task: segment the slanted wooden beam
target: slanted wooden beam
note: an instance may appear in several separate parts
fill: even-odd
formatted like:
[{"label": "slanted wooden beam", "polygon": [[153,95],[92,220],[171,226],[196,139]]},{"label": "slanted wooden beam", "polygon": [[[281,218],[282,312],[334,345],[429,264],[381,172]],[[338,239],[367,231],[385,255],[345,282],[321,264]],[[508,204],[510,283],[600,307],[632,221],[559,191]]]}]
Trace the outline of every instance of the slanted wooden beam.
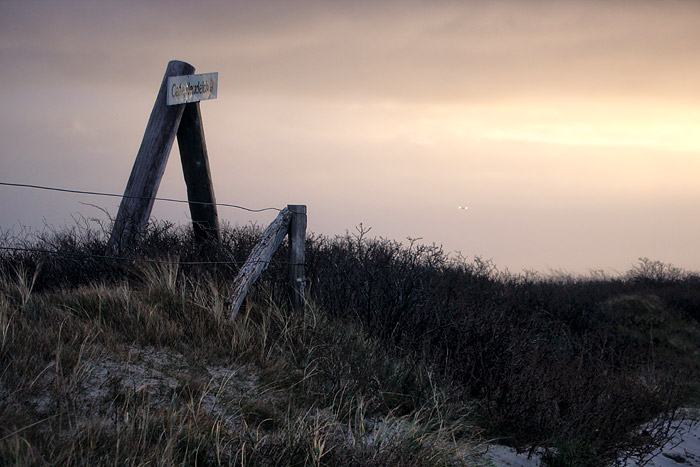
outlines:
[{"label": "slanted wooden beam", "polygon": [[283,208],[277,217],[266,229],[260,242],[256,245],[235,279],[233,292],[229,296],[229,309],[231,314],[230,321],[234,320],[250,288],[263,271],[267,268],[274,253],[278,249],[286,235],[287,235],[292,214],[287,208]]},{"label": "slanted wooden beam", "polygon": [[174,76],[193,74],[195,68],[191,65],[181,61],[170,61],[168,65],[154,105],[119,209],[108,245],[109,250],[116,254],[126,246],[131,244],[146,225],[150,216],[157,191],[185,108],[185,104],[166,106],[166,97],[168,78]]},{"label": "slanted wooden beam", "polygon": [[201,240],[220,239],[218,216],[204,134],[199,102],[186,104],[177,133],[177,138],[183,172],[186,184],[190,210],[195,237]]}]

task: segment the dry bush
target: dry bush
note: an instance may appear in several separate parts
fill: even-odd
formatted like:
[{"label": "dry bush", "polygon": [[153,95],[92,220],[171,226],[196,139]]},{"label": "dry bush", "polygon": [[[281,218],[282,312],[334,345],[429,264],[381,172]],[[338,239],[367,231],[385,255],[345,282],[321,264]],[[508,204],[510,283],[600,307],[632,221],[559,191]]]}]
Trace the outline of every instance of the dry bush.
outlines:
[{"label": "dry bush", "polygon": [[[344,417],[360,404],[378,413],[409,413],[426,405],[436,393],[431,387],[442,385],[457,403],[434,404],[456,421],[465,414],[455,407],[476,405],[478,421],[493,436],[524,450],[544,449],[547,462],[584,464],[643,454],[666,439],[664,428],[685,394],[680,387],[697,374],[696,362],[682,358],[698,350],[692,334],[684,337],[685,346],[678,346],[679,328],[700,319],[699,277],[647,259],[625,277],[542,277],[532,273],[515,275],[498,271],[490,261],[449,257],[440,247],[370,238],[361,226],[355,234],[336,237],[310,236],[306,245],[309,300],[318,306],[297,317],[282,305],[287,282],[284,245],[253,291],[259,297],[269,297],[264,308],[249,306],[232,327],[225,324],[227,286],[261,233],[257,227],[225,229],[221,243],[196,244],[190,230],[153,222],[130,253],[135,258],[163,260],[172,264],[114,261],[80,255],[103,255],[106,236],[82,228],[65,232],[51,232],[32,239],[15,239],[20,245],[63,251],[67,256],[50,256],[34,252],[3,252],[0,269],[7,278],[23,270],[23,285],[7,292],[0,330],[7,336],[16,313],[14,306],[22,303],[29,290],[66,291],[59,313],[80,318],[80,328],[105,326],[144,345],[157,345],[219,359],[238,358],[258,365],[276,386],[291,387],[297,404],[309,403],[309,394]],[[671,328],[654,324],[648,336],[649,322],[619,321],[625,312],[612,302],[627,296],[657,297],[656,314],[674,317],[678,324]],[[36,308],[33,324],[57,327],[56,317],[44,321],[44,312]],[[76,351],[92,331],[82,330],[77,341],[65,344]],[[231,263],[172,265],[174,257],[180,262],[227,261]],[[4,337],[2,351],[9,356],[12,347]],[[645,431],[638,428],[654,419],[657,426]],[[42,273],[28,281],[40,263]],[[631,316],[646,313],[643,309],[632,309]]]},{"label": "dry bush", "polygon": [[[0,374],[0,463],[42,465],[175,465],[236,465],[243,461],[248,465],[347,465],[345,458],[355,465],[461,465],[456,442],[464,449],[473,430],[463,422],[465,406],[452,402],[443,385],[423,367],[417,367],[364,333],[359,326],[332,320],[310,307],[302,316],[262,295],[252,300],[234,325],[222,316],[218,308],[225,291],[208,277],[188,278],[176,265],[142,265],[132,281],[110,285],[102,283],[37,292],[33,287],[34,274],[24,273],[4,277],[0,284],[0,324],[2,328]],[[399,413],[411,414],[411,424],[386,436],[369,437],[370,426],[401,419]],[[344,355],[352,367],[337,367],[338,355]]]}]

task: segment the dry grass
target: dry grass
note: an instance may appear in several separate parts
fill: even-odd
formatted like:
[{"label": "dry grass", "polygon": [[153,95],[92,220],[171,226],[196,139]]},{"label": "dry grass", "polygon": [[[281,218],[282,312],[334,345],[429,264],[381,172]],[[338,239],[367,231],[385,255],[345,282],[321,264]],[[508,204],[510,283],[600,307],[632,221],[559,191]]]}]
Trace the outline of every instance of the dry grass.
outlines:
[{"label": "dry grass", "polygon": [[251,301],[234,326],[226,320],[222,303],[227,290],[210,279],[193,280],[184,276],[173,266],[142,268],[140,285],[95,285],[38,293],[31,291],[35,276],[24,271],[0,280],[0,463],[23,465],[105,465],[462,465],[476,430],[467,425],[463,406],[450,401],[449,395],[434,382],[428,368],[391,353],[352,324],[334,321],[310,307],[301,317],[292,314],[269,298]]},{"label": "dry grass", "polygon": [[[180,261],[244,260],[261,233],[255,227],[225,229],[221,243],[202,245],[192,241],[191,231],[154,222],[129,254],[167,261],[148,265],[80,256],[104,253],[105,238],[85,228],[12,238],[0,232],[0,238],[16,246],[61,251],[69,256],[51,256],[33,252],[1,254],[0,335],[0,436],[10,452],[52,462],[65,456],[73,463],[83,462],[77,453],[99,452],[109,463],[174,462],[266,464],[284,458],[293,464],[369,464],[426,465],[464,461],[454,454],[466,439],[466,451],[472,451],[478,424],[488,436],[523,450],[543,452],[550,465],[602,465],[630,455],[640,459],[666,440],[668,424],[679,404],[691,405],[700,400],[698,358],[700,350],[700,276],[646,258],[626,276],[574,277],[564,274],[548,277],[500,272],[490,261],[448,257],[440,247],[367,238],[365,229],[335,238],[312,236],[307,241],[306,268],[311,304],[302,315],[291,314],[285,307],[286,279],[283,245],[233,326],[226,320],[226,296],[238,264],[175,264]],[[377,443],[368,441],[385,423],[406,435]],[[133,380],[129,392],[113,382],[111,392],[97,391],[102,373],[116,381]],[[65,449],[72,432],[86,427],[84,447]],[[105,431],[125,405],[121,431]],[[87,387],[100,397],[87,410]],[[650,437],[638,428],[654,420]],[[201,395],[204,409],[189,409]],[[210,403],[214,392],[221,402]]]}]

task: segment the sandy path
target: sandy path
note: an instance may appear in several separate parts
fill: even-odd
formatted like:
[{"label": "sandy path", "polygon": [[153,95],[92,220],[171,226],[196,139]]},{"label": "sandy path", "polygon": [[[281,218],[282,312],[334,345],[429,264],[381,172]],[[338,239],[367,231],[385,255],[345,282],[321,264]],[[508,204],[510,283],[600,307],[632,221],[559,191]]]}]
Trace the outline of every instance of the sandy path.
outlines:
[{"label": "sandy path", "polygon": [[[674,423],[678,430],[673,439],[657,452],[652,460],[645,464],[646,467],[670,467],[687,466],[700,467],[700,422],[698,422],[697,411],[694,411],[696,415],[693,419],[684,419]],[[514,449],[505,446],[491,445],[486,455],[496,466],[513,467],[535,467],[539,465],[539,458],[528,459],[526,454],[517,454]],[[637,466],[635,462],[626,462],[628,467]]]}]

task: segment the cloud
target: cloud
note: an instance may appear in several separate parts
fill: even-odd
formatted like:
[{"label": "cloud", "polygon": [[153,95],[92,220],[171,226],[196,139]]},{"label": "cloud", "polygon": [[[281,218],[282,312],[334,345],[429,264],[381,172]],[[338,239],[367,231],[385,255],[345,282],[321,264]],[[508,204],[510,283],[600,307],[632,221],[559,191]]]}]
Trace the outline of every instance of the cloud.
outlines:
[{"label": "cloud", "polygon": [[[119,192],[125,184],[168,59],[188,60],[201,72],[219,71],[219,99],[202,105],[217,200],[253,206],[282,205],[290,201],[310,204],[310,229],[333,235],[364,221],[380,234],[400,238],[419,236],[467,252],[495,257],[501,265],[532,266],[549,254],[548,263],[572,268],[605,267],[614,256],[617,267],[664,249],[632,251],[613,248],[633,236],[644,246],[663,236],[661,228],[645,218],[651,205],[656,216],[666,212],[665,231],[690,232],[683,243],[673,244],[675,258],[693,250],[699,222],[686,213],[697,211],[697,128],[700,123],[700,1],[672,1],[430,1],[166,1],[0,1],[0,98],[6,111],[0,115],[0,166],[5,177],[22,181]],[[186,196],[177,157],[173,153],[160,192],[173,197]],[[65,219],[77,203],[59,206],[47,210],[39,201],[17,212]],[[570,239],[584,223],[588,232],[597,232],[595,245],[573,252]],[[469,202],[469,216],[454,216],[454,200]],[[157,207],[155,212],[186,221],[180,206],[175,213]],[[573,263],[557,263],[548,248],[558,243],[557,255]],[[7,225],[9,203],[2,203],[0,216]],[[682,265],[699,265],[697,254]]]},{"label": "cloud", "polygon": [[296,95],[450,102],[492,101],[524,96],[578,95],[595,97],[657,95],[666,99],[700,101],[700,5],[696,2],[639,2],[603,1],[462,2],[440,1],[326,2],[309,0],[300,2],[199,2],[194,9],[191,2],[62,2],[4,3],[5,19],[0,35],[3,61],[15,68],[37,70],[41,65],[67,80],[79,72],[83,79],[111,81],[131,75],[138,79],[146,76],[141,69],[162,69],[169,58],[191,60],[202,72],[217,70],[234,78],[236,92]]}]

